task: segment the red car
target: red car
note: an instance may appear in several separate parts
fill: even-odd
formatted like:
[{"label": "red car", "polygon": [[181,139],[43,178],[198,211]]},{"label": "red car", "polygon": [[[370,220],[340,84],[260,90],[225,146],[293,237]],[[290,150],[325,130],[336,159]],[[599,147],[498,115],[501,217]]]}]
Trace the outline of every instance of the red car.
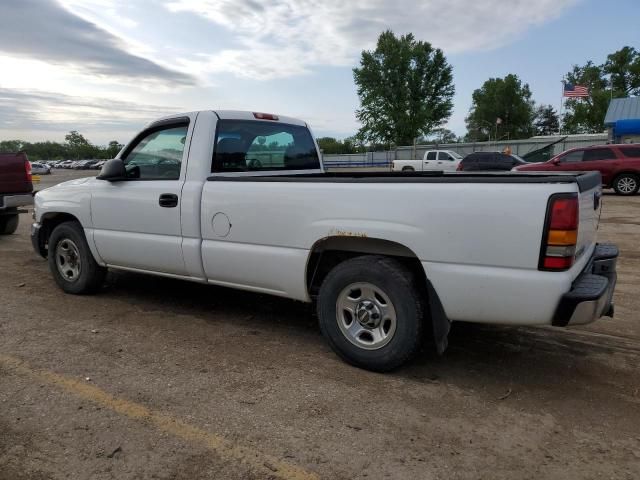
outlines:
[{"label": "red car", "polygon": [[601,173],[604,188],[613,188],[618,195],[633,195],[637,193],[640,187],[640,144],[625,144],[615,145],[611,144],[572,149],[558,155],[546,162],[523,165],[513,168],[517,171],[585,171],[596,170]]}]

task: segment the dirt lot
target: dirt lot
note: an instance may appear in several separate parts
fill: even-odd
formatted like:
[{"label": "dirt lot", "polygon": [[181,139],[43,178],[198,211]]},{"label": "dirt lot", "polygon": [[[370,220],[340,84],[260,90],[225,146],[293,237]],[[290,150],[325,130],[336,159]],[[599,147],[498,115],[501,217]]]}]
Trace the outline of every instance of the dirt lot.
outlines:
[{"label": "dirt lot", "polygon": [[[438,358],[426,353],[409,366],[386,376],[370,373],[345,365],[325,346],[310,308],[299,303],[224,289],[130,274],[111,274],[107,285],[100,295],[85,297],[63,295],[53,282],[44,261],[31,252],[28,214],[23,216],[18,234],[0,239],[0,479],[264,479],[269,478],[386,479],[640,478],[640,195],[630,199],[605,195],[600,239],[617,242],[621,249],[615,319],[604,319],[584,329],[512,328],[456,324],[445,356]],[[40,185],[46,185],[84,173],[57,172]]]}]

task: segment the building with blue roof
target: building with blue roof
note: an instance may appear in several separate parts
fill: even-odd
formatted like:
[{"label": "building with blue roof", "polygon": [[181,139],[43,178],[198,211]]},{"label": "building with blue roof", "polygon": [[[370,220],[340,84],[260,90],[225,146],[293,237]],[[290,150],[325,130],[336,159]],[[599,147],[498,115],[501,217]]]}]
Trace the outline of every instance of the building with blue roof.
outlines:
[{"label": "building with blue roof", "polygon": [[612,99],[609,105],[604,122],[609,134],[609,141],[613,143],[640,143],[640,97],[632,97],[628,98],[622,98]]}]

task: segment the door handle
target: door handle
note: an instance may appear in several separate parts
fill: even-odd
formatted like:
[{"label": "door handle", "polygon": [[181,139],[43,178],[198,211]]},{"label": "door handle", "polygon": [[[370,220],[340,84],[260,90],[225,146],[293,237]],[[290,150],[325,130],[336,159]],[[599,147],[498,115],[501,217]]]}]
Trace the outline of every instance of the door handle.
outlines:
[{"label": "door handle", "polygon": [[159,200],[159,204],[161,207],[170,208],[176,207],[178,204],[178,196],[175,194],[165,193],[160,195]]}]

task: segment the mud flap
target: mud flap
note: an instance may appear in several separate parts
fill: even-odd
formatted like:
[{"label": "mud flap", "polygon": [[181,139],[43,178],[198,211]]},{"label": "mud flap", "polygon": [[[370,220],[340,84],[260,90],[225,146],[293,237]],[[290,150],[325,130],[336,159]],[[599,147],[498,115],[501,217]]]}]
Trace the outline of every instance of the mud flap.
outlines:
[{"label": "mud flap", "polygon": [[448,346],[448,334],[450,330],[451,322],[447,317],[437,294],[430,281],[427,279],[427,289],[430,315],[433,333],[433,339],[438,355],[442,355]]}]

